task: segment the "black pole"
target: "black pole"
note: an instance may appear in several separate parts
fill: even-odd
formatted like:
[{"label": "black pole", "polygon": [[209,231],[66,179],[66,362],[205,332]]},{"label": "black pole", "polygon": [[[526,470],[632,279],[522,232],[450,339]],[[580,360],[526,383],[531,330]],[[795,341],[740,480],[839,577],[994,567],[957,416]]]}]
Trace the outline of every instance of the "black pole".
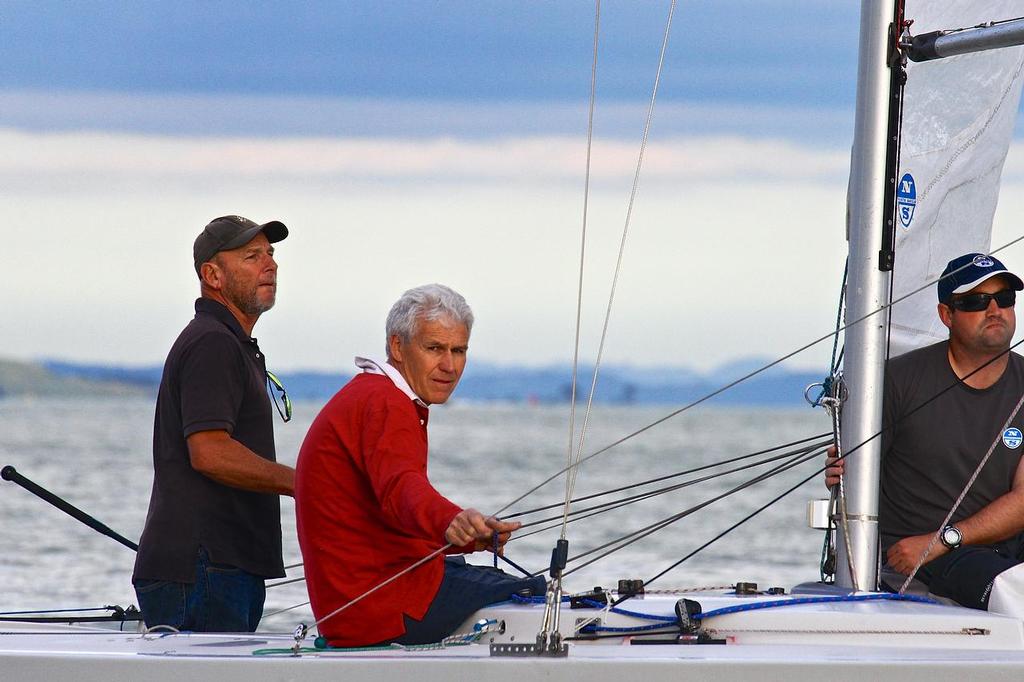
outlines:
[{"label": "black pole", "polygon": [[138,545],[114,531],[104,524],[57,496],[18,473],[13,466],[7,465],[0,470],[0,478],[16,483],[28,491],[93,529],[117,541],[128,548],[137,551]]}]

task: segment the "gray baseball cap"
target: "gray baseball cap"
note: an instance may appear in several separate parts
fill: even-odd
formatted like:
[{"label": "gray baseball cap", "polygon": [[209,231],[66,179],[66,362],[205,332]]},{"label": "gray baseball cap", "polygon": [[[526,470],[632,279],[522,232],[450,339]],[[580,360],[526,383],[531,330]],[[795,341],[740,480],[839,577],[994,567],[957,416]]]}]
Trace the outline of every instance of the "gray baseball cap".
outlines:
[{"label": "gray baseball cap", "polygon": [[194,264],[197,275],[200,271],[201,265],[215,256],[217,252],[238,248],[248,243],[260,232],[264,233],[270,243],[280,242],[289,235],[288,228],[278,220],[260,224],[238,215],[229,215],[216,218],[210,222],[196,239],[193,246]]}]

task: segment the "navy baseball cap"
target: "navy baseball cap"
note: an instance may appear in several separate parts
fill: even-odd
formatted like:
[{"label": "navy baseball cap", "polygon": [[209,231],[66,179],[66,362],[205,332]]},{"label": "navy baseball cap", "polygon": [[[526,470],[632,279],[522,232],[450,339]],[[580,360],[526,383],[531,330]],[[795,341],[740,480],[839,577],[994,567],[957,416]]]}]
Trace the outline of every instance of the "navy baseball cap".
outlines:
[{"label": "navy baseball cap", "polygon": [[230,215],[217,218],[210,222],[196,239],[193,246],[194,264],[197,275],[200,271],[201,265],[215,256],[218,252],[237,248],[249,243],[258,233],[263,232],[271,244],[286,239],[289,233],[288,228],[283,223],[276,221],[260,224],[238,215]]},{"label": "navy baseball cap", "polygon": [[1016,275],[1008,271],[1000,261],[992,256],[979,253],[969,253],[954,259],[948,263],[938,283],[938,300],[942,303],[947,303],[953,295],[967,292],[993,276],[1002,275],[1010,284],[1013,289],[1019,291],[1024,289],[1024,282]]}]

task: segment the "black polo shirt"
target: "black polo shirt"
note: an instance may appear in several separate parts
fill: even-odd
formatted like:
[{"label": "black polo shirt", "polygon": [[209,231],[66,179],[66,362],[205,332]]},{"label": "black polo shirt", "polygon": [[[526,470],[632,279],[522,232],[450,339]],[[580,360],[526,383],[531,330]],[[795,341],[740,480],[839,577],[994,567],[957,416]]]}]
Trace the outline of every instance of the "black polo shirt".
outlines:
[{"label": "black polo shirt", "polygon": [[273,410],[266,390],[265,359],[254,338],[250,338],[227,308],[217,302],[202,297],[195,302],[196,315],[177,338],[167,357],[157,400],[154,431],[154,480],[146,523],[140,542],[133,578],[194,583],[196,558],[200,545],[208,551],[211,562],[235,566],[253,574],[268,577],[284,577],[282,554],[279,495],[251,492],[223,485],[193,470],[185,438],[199,431],[222,430],[260,456],[276,462],[273,428]]}]

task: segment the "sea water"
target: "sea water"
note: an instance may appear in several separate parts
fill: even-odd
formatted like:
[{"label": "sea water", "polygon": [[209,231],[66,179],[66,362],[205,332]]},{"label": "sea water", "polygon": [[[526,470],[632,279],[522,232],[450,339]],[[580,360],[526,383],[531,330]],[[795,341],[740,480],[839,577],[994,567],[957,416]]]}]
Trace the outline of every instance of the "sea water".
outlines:
[{"label": "sea water", "polygon": [[[688,588],[748,581],[767,587],[817,580],[823,533],[805,527],[806,501],[826,496],[821,477],[814,475],[824,462],[818,458],[716,502],[574,573],[564,581],[569,591],[614,586],[620,578],[650,579],[808,476],[812,479],[655,581],[650,588]],[[137,540],[144,524],[152,480],[151,444],[154,403],[150,399],[49,399],[16,397],[0,400],[0,460],[132,540]],[[454,403],[431,408],[429,475],[437,490],[458,504],[494,513],[565,466],[569,444],[569,406]],[[10,482],[0,482],[0,586],[0,610],[77,608],[136,603],[130,582],[134,552],[90,529]],[[590,494],[713,463],[829,431],[829,420],[822,411],[808,408],[774,409],[703,408],[686,411],[589,460],[579,471],[575,495]],[[570,558],[717,497],[768,468],[760,467],[695,485],[569,524]],[[654,423],[674,410],[670,407],[601,407],[590,415],[583,451],[588,454]],[[303,581],[268,589],[267,613],[297,607],[263,619],[262,631],[283,632],[313,620]],[[279,460],[293,465],[303,438],[321,404],[297,402],[292,422],[275,424]],[[558,529],[509,542],[506,556],[531,571],[546,570]],[[566,491],[562,476],[508,509],[509,514],[562,501]],[[285,564],[301,563],[295,532],[293,500],[285,498],[282,504]],[[471,560],[489,564],[492,555],[480,552]],[[302,566],[288,569],[288,578],[302,577]],[[576,415],[577,443],[583,412]],[[588,507],[605,500],[601,498],[580,504]],[[692,479],[704,472],[661,484]],[[557,511],[529,518],[554,516]]]}]

